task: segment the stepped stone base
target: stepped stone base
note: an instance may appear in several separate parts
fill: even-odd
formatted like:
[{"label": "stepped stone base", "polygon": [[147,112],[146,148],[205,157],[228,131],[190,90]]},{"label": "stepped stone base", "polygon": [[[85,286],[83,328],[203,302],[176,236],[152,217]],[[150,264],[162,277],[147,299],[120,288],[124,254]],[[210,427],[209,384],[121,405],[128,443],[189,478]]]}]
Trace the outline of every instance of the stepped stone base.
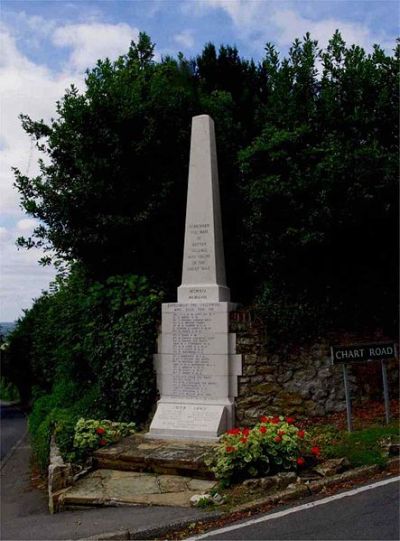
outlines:
[{"label": "stepped stone base", "polygon": [[189,507],[192,495],[206,493],[214,487],[216,481],[210,481],[178,476],[101,469],[91,473],[80,480],[60,497],[59,503],[60,509],[73,508],[83,506],[151,505]]},{"label": "stepped stone base", "polygon": [[142,434],[136,434],[122,440],[117,444],[96,451],[94,455],[97,467],[109,469],[139,472],[150,472],[159,474],[189,476],[202,479],[212,479],[213,475],[208,469],[204,461],[207,454],[211,452],[215,444],[209,441],[183,440],[168,440],[148,439]]}]

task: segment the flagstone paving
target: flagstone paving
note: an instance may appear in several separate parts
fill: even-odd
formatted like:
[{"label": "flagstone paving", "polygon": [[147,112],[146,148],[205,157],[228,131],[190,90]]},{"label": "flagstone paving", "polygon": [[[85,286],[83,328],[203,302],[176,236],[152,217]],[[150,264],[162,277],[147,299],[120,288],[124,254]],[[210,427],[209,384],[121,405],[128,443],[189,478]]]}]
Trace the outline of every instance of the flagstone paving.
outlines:
[{"label": "flagstone paving", "polygon": [[150,472],[162,474],[179,475],[201,478],[212,478],[212,475],[205,463],[205,459],[215,446],[215,442],[188,440],[166,440],[148,439],[142,434],[136,434],[122,440],[118,443],[96,451],[94,455],[97,467],[108,469]]},{"label": "flagstone paving", "polygon": [[147,473],[127,471],[121,471],[106,469],[100,469],[90,473],[67,490],[61,497],[59,502],[62,507],[85,505],[137,505],[141,504],[190,507],[190,499],[193,495],[205,493],[209,491],[215,486],[216,482],[202,479],[172,475],[160,475],[153,473]]}]

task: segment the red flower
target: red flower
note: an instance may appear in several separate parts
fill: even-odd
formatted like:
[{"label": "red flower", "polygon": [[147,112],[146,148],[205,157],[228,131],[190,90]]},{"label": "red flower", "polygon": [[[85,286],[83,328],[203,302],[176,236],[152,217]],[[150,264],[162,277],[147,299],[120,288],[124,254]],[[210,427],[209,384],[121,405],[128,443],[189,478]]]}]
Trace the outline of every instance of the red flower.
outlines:
[{"label": "red flower", "polygon": [[303,457],[298,457],[297,460],[297,464],[301,466],[305,464],[305,461]]},{"label": "red flower", "polygon": [[101,427],[99,427],[96,429],[96,433],[100,435],[104,434],[105,433],[105,429]]},{"label": "red flower", "polygon": [[260,418],[260,422],[263,423],[267,423],[269,422],[269,418],[265,416],[261,416]]},{"label": "red flower", "polygon": [[286,422],[289,424],[291,424],[295,422],[295,419],[291,417],[286,417]]},{"label": "red flower", "polygon": [[227,434],[232,435],[236,435],[240,434],[240,429],[238,428],[234,428],[229,430],[228,429]]},{"label": "red flower", "polygon": [[276,436],[274,439],[275,442],[280,443],[282,440],[281,436]]},{"label": "red flower", "polygon": [[273,419],[272,417],[271,423],[274,424],[278,424],[280,421],[279,417],[274,417]]},{"label": "red flower", "polygon": [[227,446],[229,447],[226,447],[226,452],[228,453],[235,452],[236,450],[236,448],[231,446]]},{"label": "red flower", "polygon": [[311,453],[315,456],[319,456],[320,454],[320,448],[316,446],[311,448]]},{"label": "red flower", "polygon": [[243,437],[238,440],[242,443],[246,443],[248,439],[247,437]]},{"label": "red flower", "polygon": [[267,429],[265,426],[261,426],[259,429],[260,432],[262,433],[266,433]]},{"label": "red flower", "polygon": [[248,428],[243,428],[241,432],[243,435],[247,437],[249,435],[250,431],[250,429]]},{"label": "red flower", "polygon": [[285,435],[285,432],[281,430],[279,430],[278,433],[279,436],[281,436]]},{"label": "red flower", "polygon": [[99,444],[100,446],[104,446],[107,445],[107,441],[103,439],[101,439],[100,441],[99,439]]},{"label": "red flower", "polygon": [[304,430],[300,430],[297,432],[297,436],[300,438],[304,438],[305,434]]}]

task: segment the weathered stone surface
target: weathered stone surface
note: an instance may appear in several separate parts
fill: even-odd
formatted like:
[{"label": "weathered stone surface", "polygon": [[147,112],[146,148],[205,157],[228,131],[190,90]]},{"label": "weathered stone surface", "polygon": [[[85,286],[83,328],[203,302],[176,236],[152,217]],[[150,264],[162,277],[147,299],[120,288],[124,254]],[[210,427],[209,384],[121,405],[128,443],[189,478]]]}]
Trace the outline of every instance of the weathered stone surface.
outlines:
[{"label": "weathered stone surface", "polygon": [[[237,332],[237,351],[243,354],[243,376],[239,376],[239,395],[236,400],[236,415],[237,423],[254,424],[262,414],[277,414],[319,416],[344,410],[346,406],[341,367],[331,365],[329,344],[332,338],[324,340],[306,347],[298,348],[291,353],[267,354],[266,347],[266,333],[262,329],[262,324],[258,319],[255,325],[254,318],[245,316],[243,309],[239,314],[240,324],[236,322],[236,312],[231,313],[230,330]],[[368,372],[356,366],[350,368],[351,394],[355,401],[360,397],[364,399],[373,398],[377,392],[381,393],[379,366],[369,365]],[[388,363],[389,382],[393,396],[398,393],[398,369],[396,361]],[[360,336],[351,338],[353,342],[362,342],[366,339]],[[376,370],[372,380],[370,372]]]},{"label": "weathered stone surface", "polygon": [[279,488],[284,488],[293,483],[296,481],[297,475],[295,472],[281,472],[274,477],[276,477],[276,481]]},{"label": "weathered stone surface", "polygon": [[252,489],[257,488],[260,484],[260,479],[256,479],[258,478],[254,479],[246,479],[242,484],[248,488]]},{"label": "weathered stone surface", "polygon": [[340,458],[336,459],[331,459],[327,460],[320,464],[314,467],[315,471],[324,477],[331,476],[342,472],[350,466],[350,464],[347,458]]},{"label": "weathered stone surface", "polygon": [[276,485],[276,481],[275,477],[270,477],[264,477],[260,479],[260,487],[266,490],[270,489]]},{"label": "weathered stone surface", "polygon": [[57,511],[58,501],[65,489],[67,489],[73,482],[72,468],[70,463],[65,463],[57,446],[54,435],[52,435],[50,443],[50,453],[48,471],[48,505],[50,513],[52,514]]},{"label": "weathered stone surface", "polygon": [[196,493],[209,491],[216,485],[215,481],[208,482],[187,477],[133,472],[106,470],[98,470],[83,478],[66,492],[62,496],[62,503],[64,507],[80,505],[104,505],[129,504],[136,505],[140,504],[174,506],[189,506],[191,497]]},{"label": "weathered stone surface", "polygon": [[198,479],[192,479],[188,482],[188,486],[189,490],[199,492],[206,492],[210,490],[216,485],[216,481],[209,481]]},{"label": "weathered stone surface", "polygon": [[178,476],[168,475],[164,475],[158,477],[159,488],[162,493],[173,492],[183,492],[188,490],[188,479],[184,477]]},{"label": "weathered stone surface", "polygon": [[[185,440],[180,441],[172,440],[154,440],[145,438],[143,434],[137,434],[124,439],[118,444],[96,451],[94,455],[98,467],[108,469],[114,468],[125,471],[150,472],[172,474],[190,475],[196,477],[208,478],[212,475],[204,461],[207,454],[211,452],[214,446],[213,442]],[[115,453],[115,447],[119,449]]]}]

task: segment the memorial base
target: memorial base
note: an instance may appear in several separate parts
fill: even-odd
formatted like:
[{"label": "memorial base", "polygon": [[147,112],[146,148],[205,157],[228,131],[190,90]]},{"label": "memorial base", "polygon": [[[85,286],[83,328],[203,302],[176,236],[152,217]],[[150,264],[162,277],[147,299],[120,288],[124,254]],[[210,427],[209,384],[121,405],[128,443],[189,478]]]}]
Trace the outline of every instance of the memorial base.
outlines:
[{"label": "memorial base", "polygon": [[230,302],[230,290],[228,287],[214,284],[189,285],[185,284],[178,287],[178,303],[205,303]]},{"label": "memorial base", "polygon": [[151,424],[149,433],[146,434],[146,438],[179,439],[205,440],[216,441],[221,434],[225,432],[233,426],[234,408],[233,403],[228,400],[226,403],[198,402],[188,402],[165,400],[160,400],[157,406],[157,410]]}]

